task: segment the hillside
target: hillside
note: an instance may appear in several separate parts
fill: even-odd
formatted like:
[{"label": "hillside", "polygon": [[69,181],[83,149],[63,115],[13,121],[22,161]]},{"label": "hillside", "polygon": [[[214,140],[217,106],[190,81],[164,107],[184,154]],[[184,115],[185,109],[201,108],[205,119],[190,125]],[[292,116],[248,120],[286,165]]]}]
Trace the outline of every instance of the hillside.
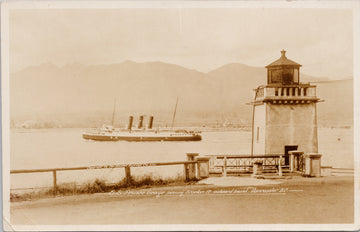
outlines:
[{"label": "hillside", "polygon": [[[266,82],[266,69],[261,67],[254,67],[235,63],[225,65],[208,73],[203,73],[176,65],[159,62],[138,63],[127,61],[122,63],[109,65],[94,65],[86,66],[79,64],[73,64],[60,67],[48,63],[37,66],[30,67],[10,75],[10,101],[12,126],[18,125],[29,120],[47,122],[49,126],[58,125],[76,127],[89,127],[98,126],[111,118],[114,99],[116,97],[116,123],[121,126],[126,124],[128,115],[137,116],[141,114],[154,115],[156,123],[164,125],[170,123],[176,100],[179,96],[178,112],[176,116],[177,125],[210,125],[229,123],[245,126],[249,126],[251,113],[251,106],[245,104],[251,101],[252,89]],[[317,82],[318,88],[318,95],[326,101],[319,104],[319,125],[346,125],[352,123],[352,79],[341,81],[326,81],[309,76],[302,75],[300,80]]]}]

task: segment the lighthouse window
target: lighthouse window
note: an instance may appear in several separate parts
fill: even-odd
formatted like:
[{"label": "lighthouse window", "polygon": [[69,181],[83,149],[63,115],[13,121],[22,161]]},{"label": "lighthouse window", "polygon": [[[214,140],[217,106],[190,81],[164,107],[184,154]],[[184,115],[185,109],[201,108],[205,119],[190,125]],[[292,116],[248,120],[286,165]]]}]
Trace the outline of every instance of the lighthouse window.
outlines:
[{"label": "lighthouse window", "polygon": [[294,69],[294,83],[299,83],[299,70],[298,69]]},{"label": "lighthouse window", "polygon": [[282,70],[280,69],[276,70],[275,68],[275,70],[271,70],[271,83],[281,83],[282,81]]},{"label": "lighthouse window", "polygon": [[283,84],[288,85],[293,83],[293,69],[283,69],[282,80],[283,78]]}]

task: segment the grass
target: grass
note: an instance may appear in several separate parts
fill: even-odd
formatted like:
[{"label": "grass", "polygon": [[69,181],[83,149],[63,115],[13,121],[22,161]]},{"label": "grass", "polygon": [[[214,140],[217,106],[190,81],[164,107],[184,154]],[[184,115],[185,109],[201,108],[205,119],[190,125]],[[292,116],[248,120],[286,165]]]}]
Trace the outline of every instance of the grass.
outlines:
[{"label": "grass", "polygon": [[179,175],[175,177],[165,179],[148,175],[146,176],[127,179],[126,178],[116,183],[107,183],[103,180],[97,179],[91,182],[81,185],[74,183],[65,183],[58,185],[56,189],[50,188],[43,190],[36,191],[23,193],[19,194],[15,193],[10,193],[10,202],[14,202],[30,200],[43,198],[55,196],[64,196],[82,194],[104,193],[108,192],[115,191],[122,189],[133,188],[147,187],[154,186],[160,186],[174,184],[178,184],[193,183],[191,182],[186,182],[183,176]]}]

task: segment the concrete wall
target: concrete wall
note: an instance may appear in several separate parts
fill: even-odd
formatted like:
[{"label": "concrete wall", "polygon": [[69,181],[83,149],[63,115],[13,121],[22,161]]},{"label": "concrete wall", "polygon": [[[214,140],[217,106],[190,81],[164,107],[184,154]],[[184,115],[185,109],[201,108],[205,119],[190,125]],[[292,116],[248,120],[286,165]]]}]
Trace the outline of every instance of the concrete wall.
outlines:
[{"label": "concrete wall", "polygon": [[265,154],[265,132],[266,112],[266,106],[267,105],[264,104],[260,105],[255,105],[254,121],[253,138],[253,142],[254,146],[253,149],[253,154]]},{"label": "concrete wall", "polygon": [[[317,153],[318,151],[316,108],[316,103],[302,104],[293,105],[279,104],[277,105],[266,103],[266,123],[265,154],[273,154],[284,153],[284,149],[285,145],[298,145],[298,149],[306,153]],[[258,117],[261,124],[262,124],[263,119],[259,116]]]}]

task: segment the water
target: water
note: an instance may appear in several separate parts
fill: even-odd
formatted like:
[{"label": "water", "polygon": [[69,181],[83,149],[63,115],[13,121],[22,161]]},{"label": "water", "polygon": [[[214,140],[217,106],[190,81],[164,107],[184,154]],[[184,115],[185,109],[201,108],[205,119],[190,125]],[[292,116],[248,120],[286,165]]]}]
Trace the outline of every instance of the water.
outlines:
[{"label": "water", "polygon": [[[11,130],[11,148],[10,166],[11,170],[20,169],[31,169],[54,168],[72,167],[136,163],[182,161],[186,159],[186,153],[195,152],[201,155],[218,154],[250,154],[251,136],[251,131],[206,132],[202,133],[203,140],[199,142],[128,142],[124,141],[114,142],[108,142],[86,141],[81,138],[82,129],[41,129],[37,130]],[[319,153],[323,154],[322,165],[349,168],[353,168],[353,129],[340,129],[320,128],[319,133]],[[109,182],[115,182],[124,177],[124,168],[119,169],[68,171],[58,172],[58,183],[69,182],[85,182],[97,178],[104,179]],[[52,184],[52,173],[16,174],[11,174],[11,188],[45,187]],[[183,165],[171,166],[134,168],[130,169],[135,177],[148,174],[165,177],[174,177],[183,173]]]}]

